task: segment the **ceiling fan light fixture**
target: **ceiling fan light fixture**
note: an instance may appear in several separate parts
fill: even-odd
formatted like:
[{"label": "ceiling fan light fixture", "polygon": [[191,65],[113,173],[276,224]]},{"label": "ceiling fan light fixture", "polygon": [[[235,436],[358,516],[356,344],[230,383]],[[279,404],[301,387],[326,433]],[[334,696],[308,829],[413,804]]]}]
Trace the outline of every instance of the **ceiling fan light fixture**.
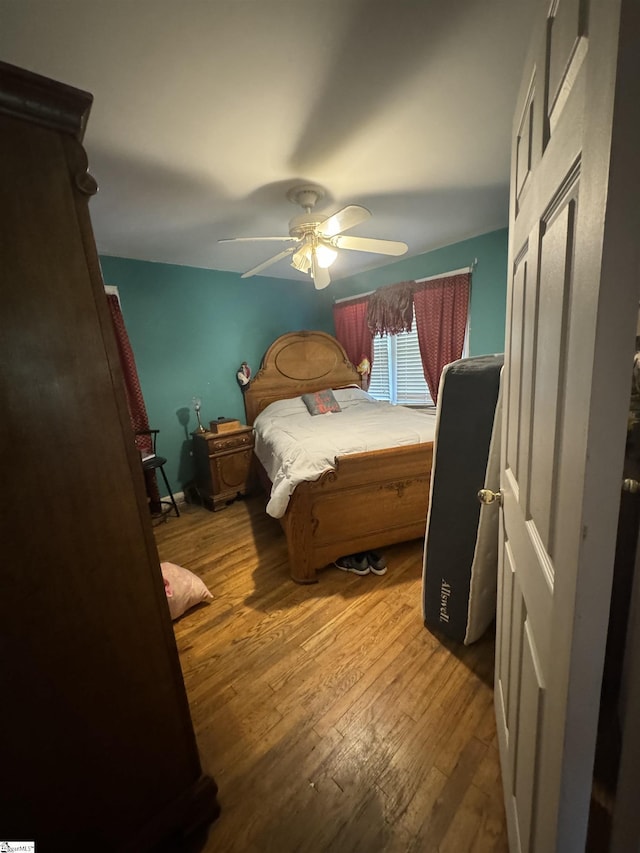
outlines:
[{"label": "ceiling fan light fixture", "polygon": [[311,267],[311,247],[308,245],[303,245],[292,257],[291,264],[294,268],[303,273],[308,273]]},{"label": "ceiling fan light fixture", "polygon": [[333,247],[321,241],[317,246],[315,250],[318,265],[322,268],[329,268],[334,263],[337,258],[338,253]]},{"label": "ceiling fan light fixture", "polygon": [[348,204],[329,216],[313,212],[316,205],[326,194],[324,189],[316,184],[292,187],[287,193],[287,198],[292,202],[301,206],[304,212],[293,217],[289,222],[289,236],[271,237],[241,237],[219,242],[248,241],[276,241],[294,243],[298,246],[286,249],[242,274],[243,279],[257,274],[286,257],[290,257],[291,266],[299,272],[310,275],[317,290],[327,287],[331,281],[328,269],[334,262],[342,249],[378,254],[396,256],[404,254],[408,248],[406,243],[375,238],[345,236],[344,233],[370,218],[372,213],[360,204]]}]

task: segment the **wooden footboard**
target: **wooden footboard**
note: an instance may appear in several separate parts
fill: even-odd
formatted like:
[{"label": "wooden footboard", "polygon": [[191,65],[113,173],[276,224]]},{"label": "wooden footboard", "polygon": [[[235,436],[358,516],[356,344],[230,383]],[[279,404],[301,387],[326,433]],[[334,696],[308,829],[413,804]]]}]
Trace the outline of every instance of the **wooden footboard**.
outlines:
[{"label": "wooden footboard", "polygon": [[297,486],[281,523],[287,539],[291,577],[300,584],[317,582],[316,570],[329,564],[340,556],[373,549],[423,536],[425,532],[432,458],[432,442],[345,456],[336,459],[336,469],[327,472],[316,481],[303,483]]}]

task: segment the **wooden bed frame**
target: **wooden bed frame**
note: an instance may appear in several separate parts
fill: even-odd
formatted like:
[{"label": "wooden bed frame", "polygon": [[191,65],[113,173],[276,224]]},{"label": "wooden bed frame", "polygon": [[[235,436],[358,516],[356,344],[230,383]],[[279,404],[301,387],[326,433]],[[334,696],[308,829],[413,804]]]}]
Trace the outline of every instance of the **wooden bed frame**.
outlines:
[{"label": "wooden bed frame", "polygon": [[[286,513],[280,520],[287,539],[291,577],[300,584],[317,582],[316,570],[331,563],[340,556],[361,552],[424,536],[426,523],[433,446],[430,442],[337,457],[334,470],[328,470],[318,480],[299,484],[291,497]],[[362,384],[361,378],[338,341],[326,332],[300,331],[283,335],[270,346],[263,359],[261,367],[244,395],[247,424],[252,425],[258,414],[272,402],[320,390]],[[256,460],[259,476],[270,491],[270,483],[262,465]]]}]

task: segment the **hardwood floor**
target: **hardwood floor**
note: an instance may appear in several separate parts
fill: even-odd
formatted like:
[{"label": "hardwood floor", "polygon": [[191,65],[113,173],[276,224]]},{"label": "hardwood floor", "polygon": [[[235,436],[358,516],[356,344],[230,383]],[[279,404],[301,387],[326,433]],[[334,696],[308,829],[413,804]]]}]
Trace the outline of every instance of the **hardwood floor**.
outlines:
[{"label": "hardwood floor", "polygon": [[493,639],[490,635],[468,648],[438,639],[423,627],[421,609],[422,542],[416,541],[383,549],[390,568],[385,576],[356,576],[328,567],[314,586],[298,586],[288,578],[286,545],[278,523],[265,515],[263,498],[236,502],[216,514],[187,504],[182,515],[154,528],[161,559],[187,566],[205,581],[215,598],[173,623],[203,767],[219,784],[222,813],[197,850],[294,853],[298,851],[454,853],[508,851],[492,701]]}]

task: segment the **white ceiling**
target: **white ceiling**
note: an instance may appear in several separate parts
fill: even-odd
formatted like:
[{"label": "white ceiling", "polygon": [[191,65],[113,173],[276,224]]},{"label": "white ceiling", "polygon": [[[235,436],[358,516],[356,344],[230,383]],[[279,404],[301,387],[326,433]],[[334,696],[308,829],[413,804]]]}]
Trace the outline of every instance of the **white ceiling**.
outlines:
[{"label": "white ceiling", "polygon": [[[349,234],[406,241],[412,255],[507,225],[511,118],[531,17],[538,0],[60,0],[0,0],[0,58],[91,92],[95,97],[85,141],[91,169],[101,189],[90,205],[99,252],[144,260],[243,272],[274,254],[286,244],[217,244],[220,237],[288,234],[287,221],[301,210],[286,199],[286,190],[298,183],[317,182],[328,190],[320,209],[329,213],[350,202],[365,205],[374,216]],[[389,262],[383,256],[344,251],[331,270],[334,279]],[[296,279],[305,278],[284,259],[263,274]]]}]

